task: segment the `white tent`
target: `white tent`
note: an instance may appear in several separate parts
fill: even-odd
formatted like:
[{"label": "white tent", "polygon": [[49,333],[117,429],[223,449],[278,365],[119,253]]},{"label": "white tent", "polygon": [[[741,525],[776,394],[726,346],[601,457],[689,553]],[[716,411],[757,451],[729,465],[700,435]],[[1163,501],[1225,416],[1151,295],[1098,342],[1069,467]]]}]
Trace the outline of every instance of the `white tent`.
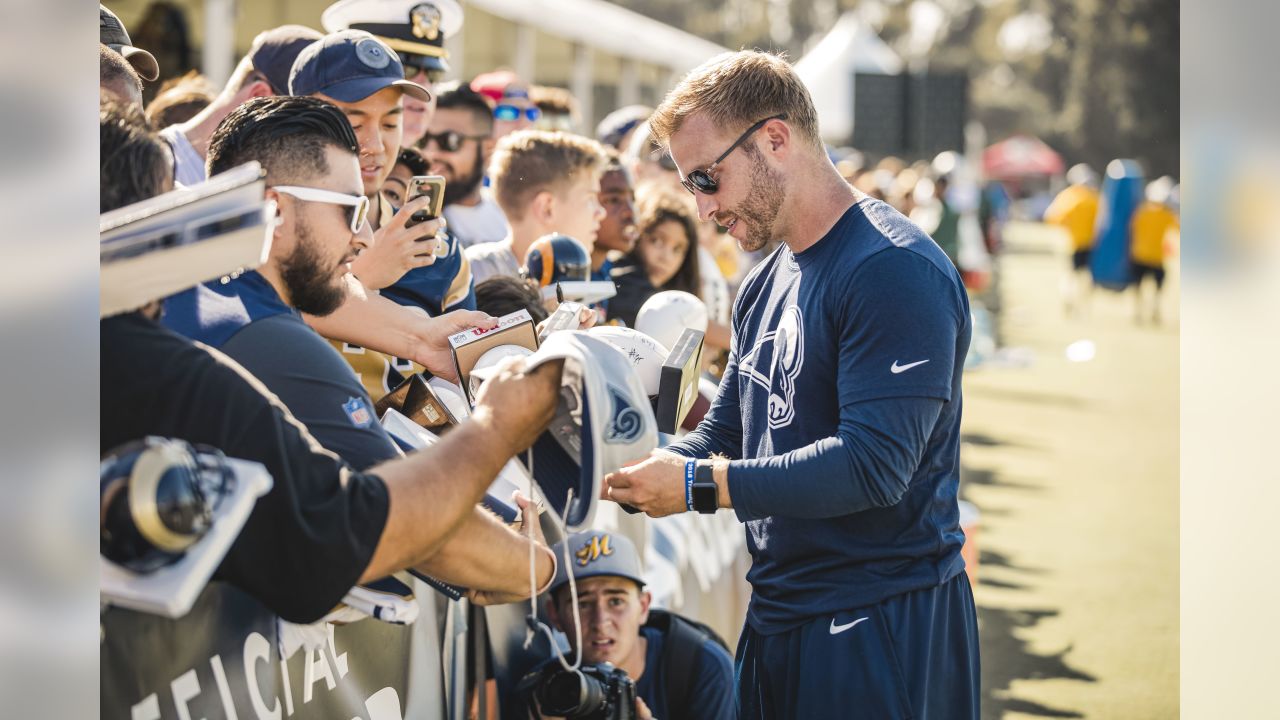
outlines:
[{"label": "white tent", "polygon": [[550,35],[622,57],[650,63],[682,74],[728,49],[648,17],[601,0],[464,0],[467,5],[514,22],[534,27]]},{"label": "white tent", "polygon": [[847,142],[853,131],[854,87],[854,73],[867,73],[891,75],[902,73],[904,62],[876,33],[871,27],[851,11],[844,14],[829,33],[809,52],[795,64],[795,69],[813,96],[823,137],[827,140],[838,143]]}]

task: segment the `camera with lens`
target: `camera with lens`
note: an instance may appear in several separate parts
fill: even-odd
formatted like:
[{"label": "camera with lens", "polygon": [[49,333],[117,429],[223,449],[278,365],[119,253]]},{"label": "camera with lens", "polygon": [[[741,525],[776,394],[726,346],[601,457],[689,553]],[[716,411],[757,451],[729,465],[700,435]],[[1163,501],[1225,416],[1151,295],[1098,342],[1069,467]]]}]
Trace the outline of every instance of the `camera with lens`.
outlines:
[{"label": "camera with lens", "polygon": [[545,716],[563,717],[569,720],[632,720],[636,717],[635,684],[625,672],[609,663],[582,666],[578,671],[566,671],[556,662],[532,673],[521,685],[531,689],[541,713]]}]

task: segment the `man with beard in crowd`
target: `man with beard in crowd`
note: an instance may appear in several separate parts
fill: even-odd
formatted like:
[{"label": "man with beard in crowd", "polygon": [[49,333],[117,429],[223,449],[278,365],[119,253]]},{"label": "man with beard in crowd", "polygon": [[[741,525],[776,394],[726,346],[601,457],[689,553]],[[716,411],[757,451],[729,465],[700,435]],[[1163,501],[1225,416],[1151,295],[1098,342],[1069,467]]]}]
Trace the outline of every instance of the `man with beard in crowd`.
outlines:
[{"label": "man with beard in crowd", "polygon": [[[330,34],[301,51],[290,73],[291,94],[320,98],[337,106],[345,114],[357,137],[363,194],[369,199],[369,222],[373,230],[373,244],[352,263],[352,273],[365,290],[381,292],[380,301],[388,300],[432,316],[459,309],[475,310],[475,304],[470,265],[455,240],[447,235],[439,218],[415,223],[411,216],[428,208],[429,200],[424,197],[406,201],[398,210],[380,191],[396,164],[401,145],[404,96],[412,95],[425,102],[430,96],[424,87],[404,79],[404,70],[396,53],[368,32],[347,29]],[[405,356],[386,355],[369,350],[369,343],[354,344],[350,336],[330,332],[328,319],[308,315],[308,322],[333,340],[375,401],[395,387],[404,376],[422,369]]]},{"label": "man with beard in crowd", "polygon": [[[260,498],[214,576],[246,591],[286,621],[310,624],[331,610],[353,585],[427,562],[460,526],[508,457],[528,446],[551,418],[560,382],[553,367],[523,377],[508,371],[488,381],[470,418],[432,448],[387,461],[360,473],[322,446],[257,378],[224,353],[180,336],[158,325],[159,303],[101,320],[101,447],[104,452],[149,435],[176,438],[221,449],[229,456],[262,463],[275,481],[270,491]],[[107,101],[101,107],[101,209],[104,213],[157,196],[173,187],[167,150],[137,109]],[[349,191],[358,185],[353,140],[340,114],[330,109],[327,119],[310,125],[311,138],[282,143],[281,155],[303,166],[319,157],[334,171],[330,180],[304,174],[289,179]],[[325,238],[324,255],[334,259],[356,245],[355,234],[334,232],[351,221],[346,206],[315,202],[291,203],[278,187],[273,191],[292,227],[303,212],[318,224],[313,239]],[[480,597],[487,601],[528,595],[526,565],[507,586]],[[556,566],[550,553],[538,554],[538,583],[550,583]],[[479,442],[493,450],[459,465],[454,459]],[[527,554],[527,543],[512,534],[512,552]],[[301,324],[283,317],[271,324],[279,328]],[[294,102],[281,99],[255,102]]]},{"label": "man with beard in crowd", "polygon": [[436,89],[436,109],[428,130],[421,141],[421,150],[429,165],[430,172],[447,178],[444,214],[450,228],[465,248],[484,243],[501,241],[509,231],[506,217],[497,203],[483,187],[483,180],[494,149],[492,110],[488,100],[465,83],[441,83]]},{"label": "man with beard in crowd", "polygon": [[[342,356],[299,318],[298,310],[324,317],[345,301],[347,272],[355,255],[373,239],[367,223],[368,201],[362,193],[356,156],[358,142],[338,108],[314,98],[279,97],[252,100],[226,117],[210,142],[209,171],[212,176],[252,160],[260,163],[266,173],[267,198],[277,201],[281,219],[274,231],[269,258],[262,266],[227,282],[209,282],[167,300],[164,322],[175,331],[223,351],[253,373],[324,446],[361,471],[401,455],[378,421],[371,400]],[[503,527],[494,515],[476,507],[446,547],[423,570],[466,587],[516,591],[515,583],[527,565],[527,541]],[[472,547],[503,548],[498,552],[480,553]]]},{"label": "man with beard in crowd", "polygon": [[403,98],[409,95],[425,102],[432,97],[424,87],[404,79],[404,69],[396,53],[371,34],[356,29],[331,33],[300,52],[289,77],[291,94],[317,97],[337,105],[349,119],[360,144],[360,162],[363,191],[370,201],[369,220],[374,230],[374,244],[352,264],[353,273],[367,289],[385,290],[384,295],[402,304],[419,307],[434,315],[454,309],[475,309],[470,267],[454,240],[444,234],[439,219],[414,224],[413,214],[428,208],[427,198],[409,200],[399,209],[394,208],[380,192],[396,163],[403,140]]}]

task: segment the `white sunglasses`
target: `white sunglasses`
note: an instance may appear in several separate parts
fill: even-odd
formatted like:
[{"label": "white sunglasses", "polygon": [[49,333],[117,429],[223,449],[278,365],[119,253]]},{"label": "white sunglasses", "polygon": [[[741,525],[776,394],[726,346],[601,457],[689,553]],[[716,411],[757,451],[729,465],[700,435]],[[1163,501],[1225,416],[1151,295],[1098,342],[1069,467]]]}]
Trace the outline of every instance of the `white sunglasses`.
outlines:
[{"label": "white sunglasses", "polygon": [[370,206],[369,198],[362,195],[350,195],[333,191],[316,188],[300,186],[278,185],[270,188],[304,201],[334,204],[351,208],[349,215],[350,228],[353,234],[359,234],[366,224]]}]

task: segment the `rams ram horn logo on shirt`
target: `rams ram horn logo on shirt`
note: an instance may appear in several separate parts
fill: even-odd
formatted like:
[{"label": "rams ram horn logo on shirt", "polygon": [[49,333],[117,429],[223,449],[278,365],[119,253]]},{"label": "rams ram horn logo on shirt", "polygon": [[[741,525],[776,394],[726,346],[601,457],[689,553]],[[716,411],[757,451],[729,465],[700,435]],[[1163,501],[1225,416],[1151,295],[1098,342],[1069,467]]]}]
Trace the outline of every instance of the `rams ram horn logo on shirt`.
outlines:
[{"label": "rams ram horn logo on shirt", "polygon": [[779,429],[790,425],[795,416],[795,385],[804,363],[804,329],[802,313],[797,306],[790,306],[784,313],[773,330],[760,337],[750,351],[740,360],[739,371],[751,381],[769,392],[768,407],[768,420],[770,429]]},{"label": "rams ram horn logo on shirt", "polygon": [[578,566],[585,566],[601,557],[606,557],[612,554],[612,549],[610,545],[611,537],[608,534],[592,537],[588,543],[575,553]]},{"label": "rams ram horn logo on shirt", "polygon": [[639,437],[643,429],[643,420],[641,415],[627,400],[623,394],[616,390],[613,386],[609,386],[609,392],[612,402],[612,416],[605,434],[605,442],[617,444],[633,442]]}]

